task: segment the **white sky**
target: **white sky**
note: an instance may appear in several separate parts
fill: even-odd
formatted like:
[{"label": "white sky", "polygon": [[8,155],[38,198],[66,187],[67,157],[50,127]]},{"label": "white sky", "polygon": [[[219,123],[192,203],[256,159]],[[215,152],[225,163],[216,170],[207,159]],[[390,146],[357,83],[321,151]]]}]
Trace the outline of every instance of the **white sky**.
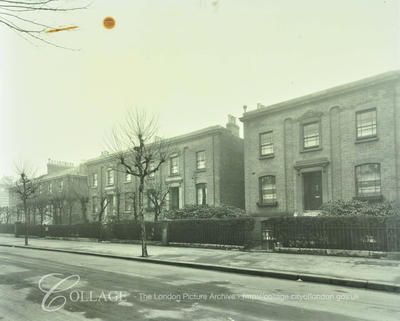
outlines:
[{"label": "white sky", "polygon": [[[211,0],[94,0],[89,9],[83,11],[36,18],[59,25],[78,24],[79,30],[49,34],[44,37],[58,44],[75,48],[80,51],[63,50],[36,42],[32,44],[19,37],[13,32],[0,25],[0,176],[13,174],[15,162],[27,161],[41,173],[44,169],[48,158],[75,162],[98,156],[105,147],[105,136],[116,123],[123,120],[127,109],[138,107],[159,115],[160,135],[167,137],[218,124],[225,125],[228,113],[241,116],[243,104],[253,109],[258,101],[266,105],[398,68],[400,64],[400,0],[219,0],[216,6]],[[116,19],[118,25],[112,30],[103,29],[102,18],[110,15]]]}]

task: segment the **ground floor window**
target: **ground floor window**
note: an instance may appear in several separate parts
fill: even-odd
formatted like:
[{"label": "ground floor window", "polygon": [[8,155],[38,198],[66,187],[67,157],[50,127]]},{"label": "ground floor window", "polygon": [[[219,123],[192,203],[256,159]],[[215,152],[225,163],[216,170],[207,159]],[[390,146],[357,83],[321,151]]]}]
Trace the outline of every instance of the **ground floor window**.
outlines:
[{"label": "ground floor window", "polygon": [[179,209],[180,198],[179,191],[179,187],[170,187],[169,190],[169,209],[173,210],[175,209]]},{"label": "ground floor window", "polygon": [[132,198],[131,193],[125,193],[125,205],[124,207],[126,212],[130,212],[132,208]]},{"label": "ground floor window", "polygon": [[196,184],[196,201],[197,205],[206,205],[207,203],[207,187],[205,183],[200,183],[202,184]]},{"label": "ground floor window", "polygon": [[92,197],[92,213],[95,214],[98,212],[98,198],[96,197]]},{"label": "ground floor window", "polygon": [[264,205],[268,205],[275,204],[277,199],[276,192],[276,181],[275,176],[269,175],[265,176],[259,178],[260,201],[260,204]]},{"label": "ground floor window", "polygon": [[355,170],[356,182],[356,197],[374,197],[381,196],[381,180],[380,163],[371,163],[369,164],[364,164],[356,166]]}]

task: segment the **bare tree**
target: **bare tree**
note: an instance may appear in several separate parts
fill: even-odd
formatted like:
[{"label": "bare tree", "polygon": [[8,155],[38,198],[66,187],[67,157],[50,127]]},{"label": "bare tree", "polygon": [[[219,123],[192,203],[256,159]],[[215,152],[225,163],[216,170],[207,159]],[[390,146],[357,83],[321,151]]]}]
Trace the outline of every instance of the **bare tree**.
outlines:
[{"label": "bare tree", "polygon": [[13,213],[10,207],[8,206],[2,206],[4,207],[0,207],[0,222],[2,223],[9,224],[11,220]]},{"label": "bare tree", "polygon": [[163,184],[162,180],[149,180],[147,194],[150,202],[154,211],[154,221],[157,222],[165,206],[167,197],[169,193],[169,187],[164,184]]},{"label": "bare tree", "polygon": [[94,220],[98,222],[98,229],[99,227],[98,234],[98,241],[100,242],[103,238],[103,233],[104,229],[103,228],[105,216],[105,212],[108,206],[111,202],[109,195],[103,194],[102,194],[100,198],[100,207],[99,211],[96,212],[98,213],[94,213]]},{"label": "bare tree", "polygon": [[0,23],[15,32],[20,36],[27,40],[29,39],[36,40],[55,46],[62,47],[42,37],[46,33],[52,33],[67,30],[75,29],[78,27],[72,25],[61,27],[50,26],[44,22],[45,14],[64,13],[84,9],[88,7],[88,5],[76,6],[71,6],[71,1],[61,0],[0,0]]},{"label": "bare tree", "polygon": [[138,221],[138,214],[137,197],[137,193],[134,192],[129,195],[129,199],[130,198],[132,202],[132,206],[134,221]]},{"label": "bare tree", "polygon": [[47,214],[46,211],[46,207],[48,203],[48,201],[45,196],[39,193],[37,193],[37,189],[30,201],[31,205],[35,212],[37,210],[39,213],[39,219],[40,219],[39,223],[41,227],[41,235],[43,236],[44,231],[43,226],[45,218]]},{"label": "bare tree", "polygon": [[163,163],[167,160],[167,149],[164,141],[156,136],[158,126],[154,117],[150,117],[143,111],[135,111],[128,113],[125,124],[121,125],[118,129],[114,130],[109,146],[113,149],[115,157],[121,166],[123,172],[132,175],[138,179],[138,216],[140,221],[141,227],[142,258],[148,256],[146,237],[146,230],[144,216],[144,195],[146,179],[158,171]]},{"label": "bare tree", "polygon": [[69,192],[66,196],[66,202],[65,200],[66,207],[68,211],[68,224],[71,225],[72,225],[72,215],[74,206],[76,202],[76,199],[74,195],[70,193]]},{"label": "bare tree", "polygon": [[25,221],[25,245],[28,245],[28,239],[30,219],[28,209],[28,201],[34,194],[36,190],[37,185],[33,179],[28,176],[27,171],[24,167],[19,168],[21,169],[17,169],[19,178],[15,183],[15,191],[21,201],[23,205],[23,209]]},{"label": "bare tree", "polygon": [[50,196],[50,202],[53,206],[54,211],[53,216],[54,225],[55,224],[63,224],[63,218],[65,211],[65,210],[67,203],[67,194],[65,193],[55,193]]},{"label": "bare tree", "polygon": [[[10,206],[3,206],[1,207],[0,208],[0,222],[5,223],[7,224],[11,222],[14,215],[14,218],[16,213],[15,209]],[[1,184],[5,189],[9,194],[13,187],[13,183],[12,179],[8,177],[5,177],[1,179]]]},{"label": "bare tree", "polygon": [[75,185],[71,187],[71,192],[74,199],[78,201],[80,205],[81,209],[82,220],[85,224],[89,222],[87,215],[87,205],[89,201],[88,188],[87,184],[75,184]]}]

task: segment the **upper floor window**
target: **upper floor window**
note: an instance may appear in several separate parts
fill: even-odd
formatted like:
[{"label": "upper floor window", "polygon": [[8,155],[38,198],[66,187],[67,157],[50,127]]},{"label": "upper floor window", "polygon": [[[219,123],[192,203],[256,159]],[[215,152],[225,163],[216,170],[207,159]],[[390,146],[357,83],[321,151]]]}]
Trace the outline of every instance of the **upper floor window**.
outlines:
[{"label": "upper floor window", "polygon": [[267,204],[275,204],[277,199],[276,192],[276,183],[275,176],[269,175],[267,175],[259,178],[260,200],[260,204],[264,205]]},{"label": "upper floor window", "polygon": [[59,191],[63,191],[64,181],[60,181],[59,184]]},{"label": "upper floor window", "polygon": [[302,129],[303,135],[303,149],[309,149],[316,148],[320,146],[320,123],[318,122],[314,122],[312,123],[308,123],[303,125],[303,131]]},{"label": "upper floor window", "polygon": [[273,155],[274,151],[273,138],[273,132],[271,131],[263,133],[260,134],[260,156],[264,156]]},{"label": "upper floor window", "polygon": [[51,193],[52,193],[52,183],[49,183],[48,188],[48,192]]},{"label": "upper floor window", "polygon": [[381,196],[381,180],[380,163],[371,163],[369,164],[364,164],[356,166],[355,170],[356,178],[356,197],[372,197]]},{"label": "upper floor window", "polygon": [[92,178],[92,185],[93,187],[97,187],[98,185],[98,177],[97,173],[93,173]]},{"label": "upper floor window", "polygon": [[42,194],[43,190],[43,185],[41,184],[39,184],[39,194]]},{"label": "upper floor window", "polygon": [[205,151],[198,151],[196,154],[196,168],[199,169],[205,169],[206,167],[206,158]]},{"label": "upper floor window", "polygon": [[366,110],[357,112],[356,115],[356,137],[357,139],[361,139],[375,137],[377,134],[377,114],[376,109],[369,109],[371,110]]},{"label": "upper floor window", "polygon": [[107,177],[106,175],[107,181],[107,185],[113,185],[114,183],[114,173],[113,169],[109,168],[108,170],[107,168]]},{"label": "upper floor window", "polygon": [[132,180],[132,175],[129,173],[125,173],[125,182],[131,182]]},{"label": "upper floor window", "polygon": [[179,172],[179,160],[178,155],[175,155],[170,157],[170,174],[173,175],[177,175]]},{"label": "upper floor window", "polygon": [[207,187],[205,183],[199,183],[201,184],[196,184],[196,199],[197,205],[206,205],[207,203]]}]

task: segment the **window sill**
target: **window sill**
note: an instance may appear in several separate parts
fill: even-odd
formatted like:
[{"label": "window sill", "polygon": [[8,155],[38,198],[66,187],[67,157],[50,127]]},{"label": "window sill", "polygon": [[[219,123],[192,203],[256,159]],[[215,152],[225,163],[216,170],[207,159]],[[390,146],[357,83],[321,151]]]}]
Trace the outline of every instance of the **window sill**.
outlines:
[{"label": "window sill", "polygon": [[202,172],[206,172],[206,168],[201,168],[203,169],[196,169],[195,172],[197,173]]},{"label": "window sill", "polygon": [[171,173],[170,172],[169,177],[176,177],[181,175],[178,173]]},{"label": "window sill", "polygon": [[274,158],[276,156],[273,154],[270,154],[266,155],[261,155],[259,156],[259,160],[270,159]]},{"label": "window sill", "polygon": [[375,202],[381,201],[383,200],[383,196],[382,195],[379,195],[375,196],[359,196],[353,197],[354,200],[365,201],[373,202],[377,201]]},{"label": "window sill", "polygon": [[355,144],[357,144],[369,142],[377,141],[380,139],[376,136],[373,137],[359,138],[355,141]]},{"label": "window sill", "polygon": [[276,202],[265,203],[257,202],[257,206],[261,208],[268,207],[276,207],[278,206],[278,202],[274,201]]},{"label": "window sill", "polygon": [[321,151],[322,149],[322,147],[314,147],[316,148],[303,149],[299,152],[301,153],[305,153],[317,151]]}]

